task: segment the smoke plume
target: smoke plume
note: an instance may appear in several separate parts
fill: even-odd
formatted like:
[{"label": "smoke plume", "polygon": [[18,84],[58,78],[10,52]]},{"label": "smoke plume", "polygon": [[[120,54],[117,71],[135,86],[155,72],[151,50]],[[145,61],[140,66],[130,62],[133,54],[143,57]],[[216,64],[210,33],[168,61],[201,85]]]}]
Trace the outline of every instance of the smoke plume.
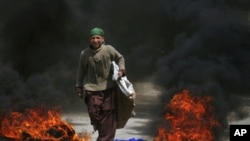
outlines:
[{"label": "smoke plume", "polygon": [[227,3],[222,1],[188,1],[166,1],[166,14],[173,20],[171,21],[177,24],[175,27],[180,29],[175,35],[174,42],[174,48],[169,52],[157,60],[157,69],[158,82],[168,89],[168,91],[164,97],[171,98],[173,94],[183,89],[189,89],[193,94],[202,96],[205,95],[213,96],[215,112],[221,124],[221,128],[217,133],[221,135],[228,126],[227,116],[232,112],[235,112],[239,119],[246,117],[248,113],[244,110],[243,106],[245,106],[244,99],[245,98],[249,97],[249,83],[247,83],[250,79],[249,71],[250,67],[249,63],[250,59],[249,55],[250,51],[249,32],[246,22],[240,18],[243,15],[236,15],[241,13],[239,13]]},{"label": "smoke plume", "polygon": [[[184,88],[189,88],[194,95],[211,95],[214,99],[215,111],[222,124],[223,129],[227,129],[227,116],[232,112],[237,113],[239,119],[246,117],[246,113],[242,110],[242,97],[248,98],[250,89],[249,85],[250,77],[250,53],[249,28],[243,14],[247,6],[241,7],[241,3],[228,0],[183,0],[162,0],[155,2],[147,0],[131,1],[133,0],[122,1],[76,0],[72,1],[68,0],[38,0],[34,1],[28,0],[21,1],[15,0],[0,0],[0,102],[0,107],[2,111],[11,109],[20,110],[40,104],[45,104],[49,106],[60,106],[72,110],[77,97],[74,90],[76,72],[80,51],[88,45],[88,32],[93,27],[100,27],[104,29],[106,37],[106,43],[111,44],[125,56],[128,76],[132,81],[144,81],[153,76],[155,84],[159,85],[166,89],[163,93],[163,103],[167,103],[174,93]],[[155,107],[160,111],[163,107]],[[246,1],[243,5],[250,4]]]}]

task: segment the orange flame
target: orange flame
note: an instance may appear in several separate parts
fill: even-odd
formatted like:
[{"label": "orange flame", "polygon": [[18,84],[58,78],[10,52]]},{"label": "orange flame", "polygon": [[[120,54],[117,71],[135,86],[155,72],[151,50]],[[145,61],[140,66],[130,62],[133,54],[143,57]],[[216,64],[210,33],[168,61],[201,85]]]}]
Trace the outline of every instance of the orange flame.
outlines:
[{"label": "orange flame", "polygon": [[182,92],[175,94],[171,101],[170,102],[165,108],[169,111],[165,114],[165,120],[169,121],[171,126],[168,130],[162,127],[158,129],[158,134],[156,138],[155,137],[155,141],[185,141],[213,141],[214,139],[214,135],[212,129],[213,127],[217,127],[220,126],[218,122],[215,118],[212,107],[210,105],[212,98],[208,96],[201,97],[197,97],[191,96],[188,90],[183,90]]},{"label": "orange flame", "polygon": [[62,120],[61,119],[61,115],[59,111],[59,108],[53,108],[50,110],[45,110],[45,108],[39,107],[40,108],[29,109],[26,114],[21,113],[17,112],[12,112],[6,116],[2,117],[1,116],[1,120],[0,135],[5,137],[10,138],[16,141],[34,140],[57,141],[61,140],[80,141],[90,141],[91,139],[90,134],[87,134],[80,138],[75,132],[72,126],[68,123]]}]

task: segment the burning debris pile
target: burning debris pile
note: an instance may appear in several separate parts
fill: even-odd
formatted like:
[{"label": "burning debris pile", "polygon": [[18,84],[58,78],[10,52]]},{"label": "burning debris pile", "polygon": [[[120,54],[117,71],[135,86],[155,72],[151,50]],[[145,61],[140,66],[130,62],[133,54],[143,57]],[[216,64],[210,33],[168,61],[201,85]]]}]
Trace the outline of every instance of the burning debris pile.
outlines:
[{"label": "burning debris pile", "polygon": [[59,108],[54,108],[50,110],[46,110],[45,108],[38,107],[40,108],[29,109],[25,114],[17,112],[12,112],[9,114],[5,116],[1,116],[1,121],[0,136],[6,137],[7,138],[12,139],[15,141],[90,141],[91,137],[90,138],[90,134],[85,134],[84,137],[80,138],[76,133],[72,126],[66,122],[61,120],[61,116],[59,110]]},{"label": "burning debris pile", "polygon": [[213,141],[214,139],[213,128],[220,126],[213,113],[213,109],[210,105],[212,98],[207,96],[199,97],[195,97],[190,94],[188,90],[183,90],[183,91],[175,95],[168,105],[166,107],[167,112],[165,116],[165,120],[170,122],[170,126],[165,129],[164,127],[159,128],[158,135],[155,139],[155,141],[201,141],[199,140],[206,141]]}]

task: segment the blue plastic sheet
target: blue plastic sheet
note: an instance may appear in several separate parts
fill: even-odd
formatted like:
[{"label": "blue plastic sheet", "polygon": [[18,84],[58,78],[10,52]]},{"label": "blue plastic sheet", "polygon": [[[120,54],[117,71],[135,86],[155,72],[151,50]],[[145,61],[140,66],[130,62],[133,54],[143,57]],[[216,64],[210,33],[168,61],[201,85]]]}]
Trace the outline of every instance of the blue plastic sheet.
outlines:
[{"label": "blue plastic sheet", "polygon": [[141,139],[132,138],[127,140],[116,139],[113,141],[147,141],[143,139]]}]

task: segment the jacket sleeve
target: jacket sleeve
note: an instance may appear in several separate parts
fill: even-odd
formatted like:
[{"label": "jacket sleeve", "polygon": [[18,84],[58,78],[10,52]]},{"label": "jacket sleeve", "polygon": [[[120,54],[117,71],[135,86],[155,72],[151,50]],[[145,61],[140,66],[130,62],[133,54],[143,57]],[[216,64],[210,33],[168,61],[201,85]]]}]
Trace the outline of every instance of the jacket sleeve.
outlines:
[{"label": "jacket sleeve", "polygon": [[76,83],[76,87],[83,87],[83,81],[84,77],[87,67],[87,66],[84,59],[84,51],[82,51],[80,55],[79,63],[78,66],[77,70]]}]

